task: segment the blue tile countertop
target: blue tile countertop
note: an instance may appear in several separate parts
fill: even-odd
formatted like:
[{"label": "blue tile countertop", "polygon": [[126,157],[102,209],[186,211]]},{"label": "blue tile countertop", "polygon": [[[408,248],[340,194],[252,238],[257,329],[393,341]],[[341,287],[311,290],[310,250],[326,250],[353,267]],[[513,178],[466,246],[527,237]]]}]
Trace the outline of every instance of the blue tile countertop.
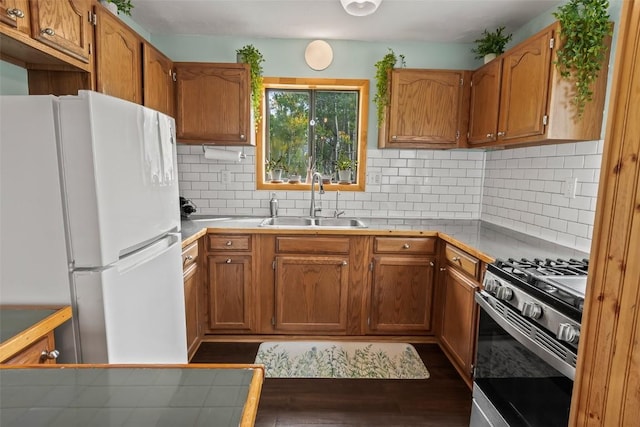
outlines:
[{"label": "blue tile countertop", "polygon": [[203,365],[144,366],[90,365],[60,365],[48,367],[20,367],[0,369],[0,423],[3,427],[20,426],[36,427],[41,426],[136,426],[250,426],[254,424],[264,372],[262,368],[255,365]]},{"label": "blue tile countertop", "polygon": [[[366,229],[336,229],[332,231],[342,234],[374,234],[405,235],[428,234],[436,235],[479,256],[486,262],[492,262],[496,259],[519,258],[543,258],[584,259],[590,257],[587,253],[513,230],[478,220],[417,219],[389,218],[359,218],[367,224]],[[293,231],[285,228],[274,228],[259,227],[265,217],[194,217],[182,220],[182,233],[183,243],[193,241],[209,229],[217,231],[226,230],[233,232],[277,233],[282,234]],[[324,229],[322,233],[331,233],[331,229]],[[296,228],[295,232],[306,232]]]}]

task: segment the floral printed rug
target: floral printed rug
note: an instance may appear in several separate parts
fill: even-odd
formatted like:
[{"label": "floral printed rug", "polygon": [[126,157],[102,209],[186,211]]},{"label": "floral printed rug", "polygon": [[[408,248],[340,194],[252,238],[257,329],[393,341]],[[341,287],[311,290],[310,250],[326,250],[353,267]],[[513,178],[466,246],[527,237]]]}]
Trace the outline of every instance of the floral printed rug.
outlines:
[{"label": "floral printed rug", "polygon": [[265,376],[275,378],[362,378],[385,379],[429,379],[429,373],[413,346],[405,343],[336,342],[319,342],[295,341],[293,342],[268,342],[260,344],[255,363],[265,365]]}]

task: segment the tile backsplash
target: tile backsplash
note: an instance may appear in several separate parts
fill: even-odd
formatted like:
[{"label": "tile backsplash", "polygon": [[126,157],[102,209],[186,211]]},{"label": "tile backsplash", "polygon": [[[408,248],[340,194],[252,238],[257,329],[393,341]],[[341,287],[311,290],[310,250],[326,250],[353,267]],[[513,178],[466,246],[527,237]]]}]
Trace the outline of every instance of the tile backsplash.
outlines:
[{"label": "tile backsplash", "polygon": [[[463,150],[419,150],[373,149],[367,151],[367,183],[365,192],[340,192],[337,210],[345,211],[346,216],[372,217],[480,219],[588,252],[592,236],[603,141],[583,142],[493,151]],[[245,147],[246,160],[236,163],[204,159],[202,146],[178,145],[178,163],[180,178],[180,194],[194,201],[200,215],[246,215],[269,216],[270,190],[256,190],[255,171],[255,147]],[[287,191],[286,182],[276,193],[282,215],[308,215],[310,191]],[[327,192],[322,197],[322,216],[332,216],[336,208],[335,192]],[[568,178],[577,179],[575,198],[565,197],[565,187]],[[230,151],[240,152],[240,147],[225,147]]]},{"label": "tile backsplash", "polygon": [[[586,142],[551,145],[487,152],[481,219],[587,252],[589,252],[592,238],[601,161],[603,149],[603,141]],[[577,179],[575,197],[567,197],[565,193],[567,180]]]}]

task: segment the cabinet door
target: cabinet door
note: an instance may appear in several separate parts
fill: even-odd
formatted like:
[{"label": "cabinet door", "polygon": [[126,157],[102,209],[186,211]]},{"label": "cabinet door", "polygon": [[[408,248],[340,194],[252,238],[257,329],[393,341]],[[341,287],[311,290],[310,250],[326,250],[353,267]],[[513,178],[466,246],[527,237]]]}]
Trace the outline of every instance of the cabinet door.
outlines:
[{"label": "cabinet door", "polygon": [[444,277],[444,288],[442,300],[442,322],[441,341],[444,346],[461,372],[469,379],[472,377],[472,368],[475,351],[475,346],[477,326],[477,306],[474,300],[474,295],[477,289],[477,285],[455,269],[447,267]]},{"label": "cabinet door", "polygon": [[503,59],[500,115],[498,129],[498,139],[507,142],[512,139],[543,135],[545,130],[544,120],[546,115],[549,87],[549,81],[551,62],[551,40],[553,32],[550,28],[548,31],[542,32],[510,51]]},{"label": "cabinet door", "polygon": [[374,263],[370,302],[369,329],[371,333],[399,334],[431,331],[432,315],[434,266],[433,258],[417,257],[407,257],[379,256],[374,258]]},{"label": "cabinet door", "polygon": [[96,7],[97,20],[95,33],[96,37],[96,82],[98,91],[109,95],[137,103],[142,103],[141,44],[139,37],[115,16],[102,7]]},{"label": "cabinet door", "polygon": [[495,142],[497,138],[497,132],[500,96],[500,88],[502,68],[502,59],[494,60],[477,70],[472,74],[470,87],[470,110],[469,131],[468,144],[475,144],[491,142]]},{"label": "cabinet door", "polygon": [[190,358],[195,352],[199,339],[199,312],[198,307],[199,303],[198,292],[199,270],[197,265],[193,264],[185,271],[183,276],[185,300],[186,325],[187,351]]},{"label": "cabinet door", "polygon": [[0,23],[4,24],[25,34],[30,35],[30,13],[28,0],[0,0]]},{"label": "cabinet door", "polygon": [[251,283],[252,257],[244,255],[216,255],[208,257],[209,276],[208,281],[208,296],[209,300],[208,321],[209,332],[213,333],[232,330],[241,331],[252,330],[252,312],[254,308]]},{"label": "cabinet door", "polygon": [[173,70],[173,64],[171,60],[155,48],[147,43],[143,43],[143,59],[144,105],[174,117],[174,93]]},{"label": "cabinet door", "polygon": [[175,63],[177,77],[176,86],[177,91],[176,96],[177,101],[176,118],[177,136],[180,142],[193,143],[214,142],[221,145],[250,145],[250,102],[249,69],[247,64],[183,63]]},{"label": "cabinet door", "polygon": [[387,147],[422,147],[451,148],[456,147],[462,135],[466,137],[466,119],[468,115],[468,93],[464,87],[465,71],[397,69],[391,72],[391,95],[388,119]]},{"label": "cabinet door", "polygon": [[87,0],[31,0],[31,17],[32,37],[49,46],[65,53],[85,63],[89,63],[90,27],[88,16],[90,8]]},{"label": "cabinet door", "polygon": [[52,331],[38,339],[18,353],[12,356],[8,359],[2,362],[4,364],[16,365],[33,364],[55,364],[56,362],[57,354],[55,358],[51,358],[43,357],[43,354],[47,354],[55,349],[55,344],[54,333]]},{"label": "cabinet door", "polygon": [[277,256],[276,261],[275,292],[275,329],[279,331],[300,331],[306,334],[319,333],[345,333],[347,324],[347,311],[349,276],[348,256]]}]

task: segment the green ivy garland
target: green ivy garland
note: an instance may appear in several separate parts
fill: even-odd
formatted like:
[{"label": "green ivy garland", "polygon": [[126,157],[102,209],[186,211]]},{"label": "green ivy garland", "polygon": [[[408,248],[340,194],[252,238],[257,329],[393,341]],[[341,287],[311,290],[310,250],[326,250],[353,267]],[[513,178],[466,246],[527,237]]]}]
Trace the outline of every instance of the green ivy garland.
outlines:
[{"label": "green ivy garland", "polygon": [[377,121],[379,126],[384,122],[384,108],[389,105],[390,99],[389,100],[388,85],[389,73],[395,66],[399,58],[401,67],[405,67],[405,59],[404,55],[400,55],[396,56],[393,50],[389,48],[389,52],[379,61],[375,63],[376,73],[376,87],[377,91],[374,97],[374,101],[377,106]]},{"label": "green ivy garland", "polygon": [[562,77],[571,80],[575,83],[575,93],[571,103],[576,107],[578,117],[582,116],[586,103],[591,101],[593,96],[592,83],[597,77],[605,58],[607,47],[604,43],[605,38],[612,34],[612,26],[609,20],[608,7],[609,9],[609,0],[570,0],[559,8],[553,15],[560,23],[560,32],[561,42],[557,54],[556,65]]},{"label": "green ivy garland", "polygon": [[244,63],[250,64],[251,101],[254,119],[254,125],[257,127],[261,120],[260,106],[263,87],[263,72],[262,63],[264,62],[264,58],[260,51],[252,45],[250,44],[236,50],[237,57]]},{"label": "green ivy garland", "polygon": [[130,0],[107,0],[107,2],[115,4],[119,12],[121,12],[126,15],[131,16],[131,11],[134,7]]}]

